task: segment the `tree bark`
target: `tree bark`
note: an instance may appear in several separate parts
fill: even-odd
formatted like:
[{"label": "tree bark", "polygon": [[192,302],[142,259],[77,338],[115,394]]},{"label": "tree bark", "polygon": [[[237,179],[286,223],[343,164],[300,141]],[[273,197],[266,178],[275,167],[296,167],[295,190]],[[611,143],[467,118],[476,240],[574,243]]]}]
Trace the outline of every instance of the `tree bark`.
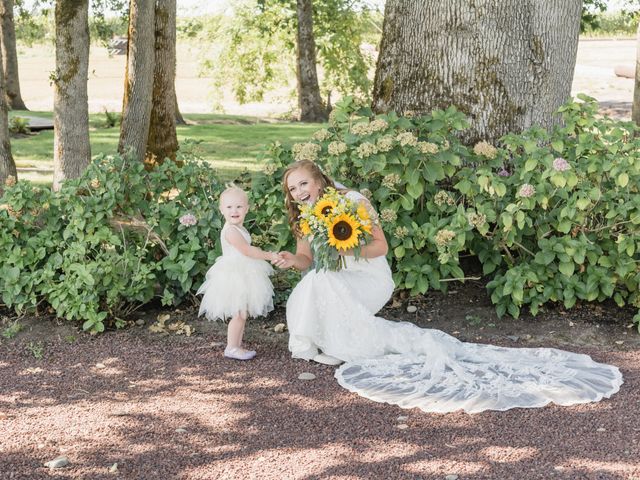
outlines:
[{"label": "tree bark", "polygon": [[426,113],[453,105],[466,114],[472,126],[462,137],[470,143],[482,139],[493,141],[508,132],[518,132],[533,125],[548,127],[559,120],[553,113],[569,98],[576,58],[582,0],[440,0],[387,0],[382,39],[374,83],[373,108],[377,113],[386,111]]},{"label": "tree bark", "polygon": [[636,125],[640,126],[640,24],[639,24],[637,32],[636,61],[635,71],[634,94],[632,108],[632,119],[636,124]]},{"label": "tree bark", "polygon": [[57,0],[55,5],[56,45],[56,68],[54,84],[54,164],[53,187],[57,191],[65,179],[79,177],[89,164],[91,155],[89,142],[87,85],[89,50],[88,0]]},{"label": "tree bark", "polygon": [[176,153],[178,149],[176,130],[176,105],[175,82],[176,48],[176,0],[157,0],[155,14],[155,63],[153,87],[151,119],[145,161],[150,167],[162,163],[165,159],[176,160]]},{"label": "tree bark", "polygon": [[300,120],[304,122],[320,122],[327,119],[327,112],[323,105],[318,83],[316,64],[316,50],[313,29],[313,7],[312,0],[297,0],[297,79],[298,101],[300,113]]},{"label": "tree bark", "polygon": [[155,59],[153,51],[155,30],[154,22],[155,10],[155,0],[130,0],[130,7],[126,69],[122,113],[118,151],[122,154],[128,152],[139,161],[143,161],[145,156],[149,131],[152,106],[152,93]]},{"label": "tree bark", "polygon": [[186,125],[186,122],[183,117],[179,109],[179,105],[177,99],[177,95],[176,95],[175,100],[176,125]]},{"label": "tree bark", "polygon": [[9,109],[20,110],[28,110],[21,96],[20,87],[18,65],[13,8],[14,4],[13,0],[3,0],[0,4],[0,36],[5,82],[5,87]]},{"label": "tree bark", "polygon": [[4,72],[0,68],[0,197],[5,189],[5,183],[11,175],[17,181],[17,169],[11,151],[8,123],[8,108],[5,91]]}]

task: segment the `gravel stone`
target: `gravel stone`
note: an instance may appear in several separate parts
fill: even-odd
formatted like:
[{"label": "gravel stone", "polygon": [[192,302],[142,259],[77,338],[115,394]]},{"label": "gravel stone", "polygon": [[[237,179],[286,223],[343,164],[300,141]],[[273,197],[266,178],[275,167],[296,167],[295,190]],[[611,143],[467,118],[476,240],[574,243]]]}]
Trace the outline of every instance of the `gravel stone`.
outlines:
[{"label": "gravel stone", "polygon": [[51,469],[55,469],[62,468],[66,466],[70,463],[67,457],[65,456],[61,456],[56,458],[45,463],[44,466],[48,467]]},{"label": "gravel stone", "polygon": [[303,380],[312,380],[316,379],[316,375],[312,374],[314,373],[307,372],[303,372],[298,375],[298,379]]}]

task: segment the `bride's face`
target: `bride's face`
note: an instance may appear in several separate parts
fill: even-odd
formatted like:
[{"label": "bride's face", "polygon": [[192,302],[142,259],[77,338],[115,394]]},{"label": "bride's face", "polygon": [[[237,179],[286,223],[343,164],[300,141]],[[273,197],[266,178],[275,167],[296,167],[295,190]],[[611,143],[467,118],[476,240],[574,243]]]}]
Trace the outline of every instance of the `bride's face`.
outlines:
[{"label": "bride's face", "polygon": [[286,180],[288,191],[294,201],[300,202],[311,203],[315,202],[320,197],[322,189],[322,184],[314,178],[310,172],[303,168],[301,168],[290,172]]}]

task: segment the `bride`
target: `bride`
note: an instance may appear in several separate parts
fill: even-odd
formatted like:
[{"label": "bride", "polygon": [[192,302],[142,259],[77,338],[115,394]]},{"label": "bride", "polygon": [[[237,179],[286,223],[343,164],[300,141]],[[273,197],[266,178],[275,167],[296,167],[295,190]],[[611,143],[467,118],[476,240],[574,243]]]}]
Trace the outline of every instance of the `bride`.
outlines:
[{"label": "bride", "polygon": [[[411,323],[391,321],[375,316],[391,297],[395,286],[385,257],[388,247],[383,231],[377,225],[372,232],[373,241],[362,247],[359,261],[346,255],[346,267],[339,271],[308,271],[292,292],[285,308],[289,333],[289,347],[293,357],[340,366],[334,375],[342,387],[372,400],[399,405],[404,408],[417,407],[427,412],[450,412],[461,409],[469,413],[491,410],[505,410],[518,407],[540,407],[552,402],[561,406],[598,401],[617,392],[624,381],[617,367],[595,362],[589,356],[550,348],[509,348],[462,342],[441,331],[420,328]],[[304,272],[313,265],[313,254],[309,242],[302,236],[298,223],[299,203],[316,201],[327,187],[336,186],[312,161],[299,161],[292,164],[284,174],[283,185],[290,226],[297,240],[296,253],[281,252],[274,264],[281,268],[295,268]],[[361,193],[344,189],[340,192],[355,201],[363,203],[375,217],[371,204]]]}]

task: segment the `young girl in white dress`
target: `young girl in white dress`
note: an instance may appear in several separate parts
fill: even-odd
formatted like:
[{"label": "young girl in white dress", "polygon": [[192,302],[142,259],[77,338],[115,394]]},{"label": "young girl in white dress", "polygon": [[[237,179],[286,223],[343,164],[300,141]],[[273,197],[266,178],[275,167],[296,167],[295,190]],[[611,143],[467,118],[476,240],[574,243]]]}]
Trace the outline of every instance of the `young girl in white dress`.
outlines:
[{"label": "young girl in white dress", "polygon": [[269,277],[273,272],[271,265],[265,261],[277,259],[277,253],[268,252],[251,245],[251,236],[242,224],[248,211],[248,199],[246,193],[234,185],[222,192],[219,202],[219,208],[226,221],[221,233],[222,254],[207,273],[205,281],[196,294],[203,294],[198,316],[204,314],[210,320],[230,318],[227,335],[227,345],[224,352],[225,357],[241,360],[249,360],[256,356],[255,351],[242,348],[242,339],[247,318],[265,315],[273,309],[273,287]]}]

